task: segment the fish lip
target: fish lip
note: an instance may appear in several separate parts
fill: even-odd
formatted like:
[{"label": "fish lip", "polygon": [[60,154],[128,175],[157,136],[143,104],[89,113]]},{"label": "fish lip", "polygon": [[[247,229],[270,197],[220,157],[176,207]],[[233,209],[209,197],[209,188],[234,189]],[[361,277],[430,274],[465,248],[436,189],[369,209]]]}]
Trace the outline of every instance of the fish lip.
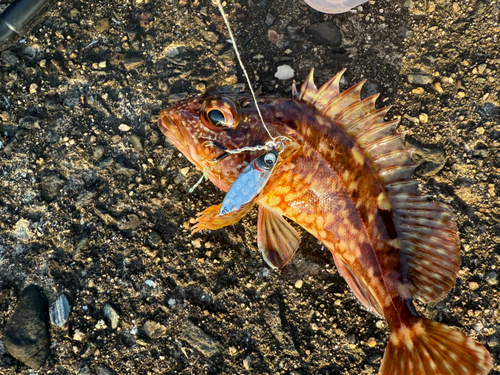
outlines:
[{"label": "fish lip", "polygon": [[176,123],[169,114],[167,110],[162,110],[158,121],[158,125],[163,134],[167,137],[172,144],[194,164],[198,166],[197,160],[193,159],[196,153],[192,153],[188,143],[186,137],[183,133],[183,128],[182,124],[176,124]]}]

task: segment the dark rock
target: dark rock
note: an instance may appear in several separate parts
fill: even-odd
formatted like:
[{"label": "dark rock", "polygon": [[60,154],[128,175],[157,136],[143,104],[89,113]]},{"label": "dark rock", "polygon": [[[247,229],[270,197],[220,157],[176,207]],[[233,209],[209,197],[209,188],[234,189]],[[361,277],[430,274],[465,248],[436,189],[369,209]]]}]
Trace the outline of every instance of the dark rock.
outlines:
[{"label": "dark rock", "polygon": [[490,138],[494,140],[499,140],[500,138],[500,130],[493,130],[489,135]]},{"label": "dark rock", "polygon": [[319,44],[327,44],[333,47],[339,46],[342,40],[340,31],[333,21],[329,21],[309,26],[306,30],[306,33],[312,36],[314,43]]},{"label": "dark rock", "polygon": [[56,199],[60,194],[61,189],[65,185],[65,181],[64,177],[54,170],[46,169],[42,171],[41,184],[41,188],[42,192],[41,195],[43,199],[50,203]]},{"label": "dark rock", "polygon": [[102,18],[96,22],[95,27],[96,31],[100,32],[101,33],[106,31],[109,27],[109,19],[105,18]]},{"label": "dark rock", "polygon": [[22,293],[20,302],[8,322],[5,330],[4,339],[5,345],[10,355],[32,368],[37,369],[43,365],[50,353],[50,341],[48,327],[48,302],[42,289],[38,286],[31,284],[24,289]]},{"label": "dark rock", "polygon": [[220,345],[218,341],[206,334],[203,330],[198,327],[188,319],[185,322],[183,329],[183,337],[190,345],[194,347],[199,351],[206,357],[210,357],[220,351]]},{"label": "dark rock", "polygon": [[134,336],[131,332],[127,330],[123,330],[120,334],[119,337],[122,343],[126,346],[130,348],[136,346],[136,341]]},{"label": "dark rock", "polygon": [[124,65],[125,67],[128,71],[139,68],[140,66],[144,64],[144,59],[142,55],[138,53],[133,52],[129,52],[125,57],[124,61]]},{"label": "dark rock", "polygon": [[491,118],[495,117],[495,118],[499,119],[500,113],[500,107],[490,102],[486,102],[484,105],[476,107],[476,112],[480,114],[482,117]]},{"label": "dark rock", "polygon": [[3,63],[7,66],[14,66],[18,64],[19,63],[19,59],[17,57],[12,51],[8,50],[1,52],[1,56]]},{"label": "dark rock", "polygon": [[268,13],[266,16],[266,23],[268,26],[272,26],[274,23],[276,19],[277,18],[272,15]]},{"label": "dark rock", "polygon": [[98,364],[96,367],[96,375],[114,375],[117,373],[107,366],[102,364]]}]

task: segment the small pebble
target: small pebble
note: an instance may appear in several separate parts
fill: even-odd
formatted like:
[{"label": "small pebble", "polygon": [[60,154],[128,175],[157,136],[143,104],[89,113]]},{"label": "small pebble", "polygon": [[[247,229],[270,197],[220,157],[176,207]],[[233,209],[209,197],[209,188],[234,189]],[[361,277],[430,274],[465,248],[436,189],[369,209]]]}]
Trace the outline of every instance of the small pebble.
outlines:
[{"label": "small pebble", "polygon": [[425,90],[421,87],[419,87],[412,90],[412,91],[414,94],[421,95],[425,93]]},{"label": "small pebble", "polygon": [[81,342],[85,338],[85,334],[81,331],[78,329],[76,329],[74,333],[73,339],[76,341],[80,341]]},{"label": "small pebble", "polygon": [[428,115],[424,113],[421,113],[419,116],[419,118],[420,122],[425,123],[429,122],[428,121]]},{"label": "small pebble", "polygon": [[367,342],[367,345],[372,348],[374,348],[377,344],[376,340],[372,337],[370,337]]},{"label": "small pebble", "polygon": [[145,281],[146,284],[150,287],[154,289],[157,287],[156,283],[153,281],[148,279],[148,280]]},{"label": "small pebble", "polygon": [[119,124],[119,130],[125,132],[130,130],[131,129],[130,126],[129,126],[125,124],[121,124],[120,126]]},{"label": "small pebble", "polygon": [[294,70],[288,65],[280,65],[282,66],[278,66],[277,71],[274,76],[280,80],[284,80],[293,78],[294,76]]},{"label": "small pebble", "polygon": [[10,114],[8,112],[4,111],[0,113],[0,119],[4,122],[6,122],[10,120]]},{"label": "small pebble", "polygon": [[244,366],[246,370],[250,370],[251,361],[251,357],[249,356],[247,356],[243,361],[243,366]]},{"label": "small pebble", "polygon": [[470,282],[469,284],[469,288],[473,291],[477,290],[479,288],[479,284],[476,282]]},{"label": "small pebble", "polygon": [[149,320],[143,325],[142,330],[145,335],[150,338],[155,339],[162,337],[166,332],[166,327],[156,322]]},{"label": "small pebble", "polygon": [[433,79],[431,76],[418,74],[414,75],[410,74],[409,76],[408,74],[408,81],[413,84],[424,85],[432,83]]},{"label": "small pebble", "polygon": [[71,308],[66,296],[62,293],[57,299],[52,306],[50,314],[51,323],[62,327],[68,320]]},{"label": "small pebble", "polygon": [[278,40],[278,33],[276,31],[272,30],[268,30],[268,37],[269,41],[273,44],[276,44]]},{"label": "small pebble", "polygon": [[105,316],[108,320],[110,322],[111,326],[112,329],[116,329],[118,327],[119,315],[112,307],[110,304],[105,304],[103,310]]},{"label": "small pebble", "polygon": [[176,300],[172,298],[170,298],[167,303],[169,303],[167,304],[171,307],[175,306],[176,302]]},{"label": "small pebble", "polygon": [[300,289],[301,289],[303,285],[303,281],[302,280],[298,280],[297,282],[296,280],[295,287],[295,288]]},{"label": "small pebble", "polygon": [[486,274],[486,280],[489,285],[493,286],[498,284],[497,276],[496,272],[492,271],[487,273]]},{"label": "small pebble", "polygon": [[434,89],[439,93],[443,93],[444,91],[440,83],[438,82],[437,81],[434,85]]},{"label": "small pebble", "polygon": [[186,176],[188,174],[190,167],[184,167],[186,168],[182,168],[180,171],[180,173],[184,176]]}]

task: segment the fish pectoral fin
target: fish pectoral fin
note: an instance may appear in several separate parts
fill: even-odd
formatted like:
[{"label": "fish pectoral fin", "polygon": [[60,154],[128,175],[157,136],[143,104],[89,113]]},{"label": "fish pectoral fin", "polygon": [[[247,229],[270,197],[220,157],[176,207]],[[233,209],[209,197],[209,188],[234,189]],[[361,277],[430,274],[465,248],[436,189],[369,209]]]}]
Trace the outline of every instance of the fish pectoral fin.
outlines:
[{"label": "fish pectoral fin", "polygon": [[198,214],[196,220],[195,224],[192,229],[192,233],[198,232],[202,230],[214,230],[222,228],[236,223],[243,218],[246,214],[252,207],[255,202],[252,201],[240,207],[239,209],[223,215],[219,215],[220,210],[222,204],[210,206],[202,212]]},{"label": "fish pectoral fin", "polygon": [[420,317],[412,321],[410,325],[403,325],[392,332],[384,355],[378,375],[396,375],[419,374],[431,375],[454,374],[485,375],[493,366],[493,360],[487,349],[473,339],[469,338],[462,333],[443,324]]},{"label": "fish pectoral fin", "polygon": [[258,246],[262,254],[264,259],[269,266],[273,268],[282,268],[290,261],[298,248],[300,243],[300,236],[294,228],[281,215],[270,210],[260,204],[258,219]]}]

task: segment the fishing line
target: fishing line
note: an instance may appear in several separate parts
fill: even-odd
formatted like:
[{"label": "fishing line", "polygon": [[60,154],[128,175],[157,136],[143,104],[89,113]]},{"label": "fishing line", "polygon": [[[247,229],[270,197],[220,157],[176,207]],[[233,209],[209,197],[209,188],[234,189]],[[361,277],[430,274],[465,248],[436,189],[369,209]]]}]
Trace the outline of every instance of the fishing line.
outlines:
[{"label": "fishing line", "polygon": [[249,77],[242,61],[229,21],[221,4],[220,0],[216,0],[218,7],[223,18],[230,36],[230,38],[238,60],[248,84],[251,93],[255,103],[257,111],[259,115],[261,121],[266,131],[270,137],[272,141],[267,143],[265,146],[245,147],[240,149],[232,150],[227,150],[224,152],[231,153],[237,153],[245,151],[253,151],[258,150],[267,149],[271,146],[277,150],[278,146],[285,147],[283,142],[276,143],[276,139],[290,140],[286,137],[282,136],[277,137],[273,137],[270,132],[266,125],[262,115]]}]

